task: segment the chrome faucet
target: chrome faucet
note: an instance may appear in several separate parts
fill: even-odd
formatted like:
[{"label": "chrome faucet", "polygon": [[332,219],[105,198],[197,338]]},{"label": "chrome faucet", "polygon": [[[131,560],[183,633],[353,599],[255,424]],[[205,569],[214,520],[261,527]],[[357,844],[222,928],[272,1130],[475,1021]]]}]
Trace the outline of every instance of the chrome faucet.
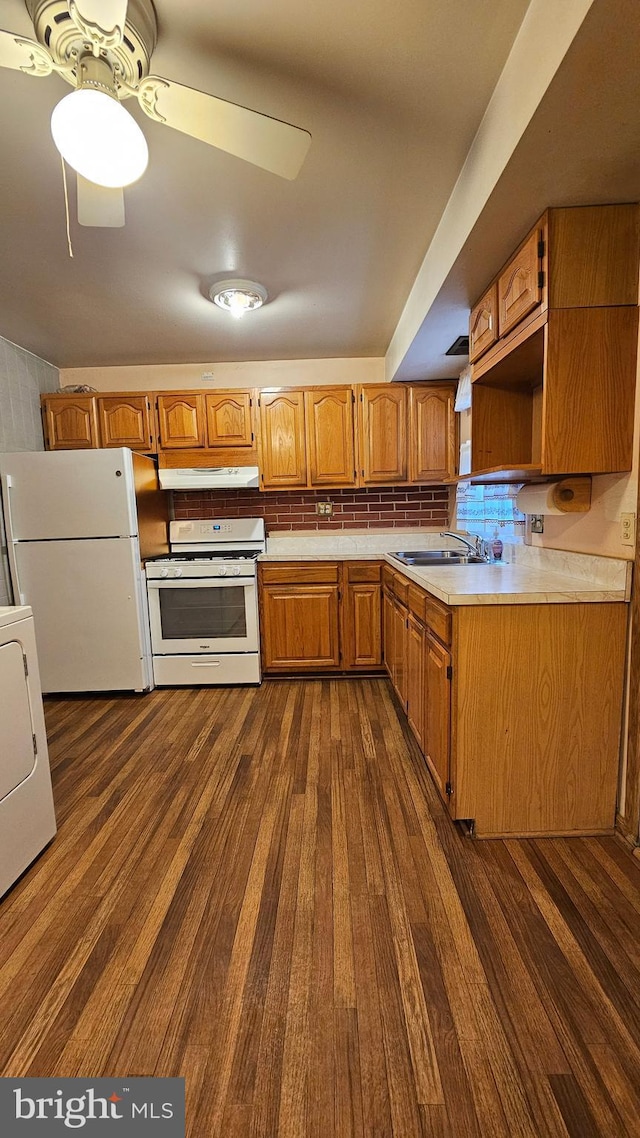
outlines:
[{"label": "chrome faucet", "polygon": [[449,531],[440,532],[439,536],[453,538],[463,543],[470,552],[480,557],[486,561],[490,561],[488,544],[480,535],[470,534],[472,541],[459,534]]}]

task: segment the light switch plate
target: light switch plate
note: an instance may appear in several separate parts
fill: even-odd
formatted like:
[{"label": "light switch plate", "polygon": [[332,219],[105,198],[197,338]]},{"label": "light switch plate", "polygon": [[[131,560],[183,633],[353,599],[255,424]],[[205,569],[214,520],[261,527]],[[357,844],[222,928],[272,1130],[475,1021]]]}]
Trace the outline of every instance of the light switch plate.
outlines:
[{"label": "light switch plate", "polygon": [[544,515],[530,515],[530,527],[532,533],[542,534],[544,531]]}]

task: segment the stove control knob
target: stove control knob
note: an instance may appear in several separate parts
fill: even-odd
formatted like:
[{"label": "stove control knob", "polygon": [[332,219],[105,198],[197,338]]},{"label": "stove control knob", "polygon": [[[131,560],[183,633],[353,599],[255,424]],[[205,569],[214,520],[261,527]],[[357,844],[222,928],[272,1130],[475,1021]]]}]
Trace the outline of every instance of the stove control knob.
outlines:
[{"label": "stove control knob", "polygon": [[166,578],[169,576],[169,572],[168,568],[165,567],[160,570],[160,577],[162,578]]},{"label": "stove control knob", "polygon": [[227,567],[223,566],[218,570],[218,575],[221,576],[226,576],[227,574]]},{"label": "stove control knob", "polygon": [[237,577],[240,576],[241,571],[239,566],[237,566],[232,569],[232,574]]},{"label": "stove control knob", "polygon": [[174,577],[181,577],[183,573],[183,572],[182,568],[175,568],[173,572]]}]

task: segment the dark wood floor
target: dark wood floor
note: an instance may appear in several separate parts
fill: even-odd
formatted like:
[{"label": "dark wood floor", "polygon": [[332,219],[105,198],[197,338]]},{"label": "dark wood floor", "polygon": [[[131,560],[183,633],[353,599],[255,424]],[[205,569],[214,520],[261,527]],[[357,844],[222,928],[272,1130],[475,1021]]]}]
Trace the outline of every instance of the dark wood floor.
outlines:
[{"label": "dark wood floor", "polygon": [[385,680],[265,683],[261,689],[159,690],[146,697],[54,700],[46,705],[60,831],[48,851],[0,905],[0,1073],[7,1075],[186,1075],[189,1133],[194,1138],[401,1136],[405,1138],[542,1138],[640,1135],[640,866],[614,839],[473,842],[459,834],[444,814],[417,752],[405,736]]}]

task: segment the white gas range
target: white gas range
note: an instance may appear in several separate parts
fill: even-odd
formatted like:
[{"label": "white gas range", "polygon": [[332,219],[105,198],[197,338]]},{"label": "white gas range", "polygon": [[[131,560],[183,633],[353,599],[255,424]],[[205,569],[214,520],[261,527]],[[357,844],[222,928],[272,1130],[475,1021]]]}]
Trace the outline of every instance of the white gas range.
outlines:
[{"label": "white gas range", "polygon": [[266,549],[264,519],[223,519],[170,522],[170,555],[146,562],[154,678],[158,686],[241,684],[258,684],[261,679],[260,664],[256,559]]}]

